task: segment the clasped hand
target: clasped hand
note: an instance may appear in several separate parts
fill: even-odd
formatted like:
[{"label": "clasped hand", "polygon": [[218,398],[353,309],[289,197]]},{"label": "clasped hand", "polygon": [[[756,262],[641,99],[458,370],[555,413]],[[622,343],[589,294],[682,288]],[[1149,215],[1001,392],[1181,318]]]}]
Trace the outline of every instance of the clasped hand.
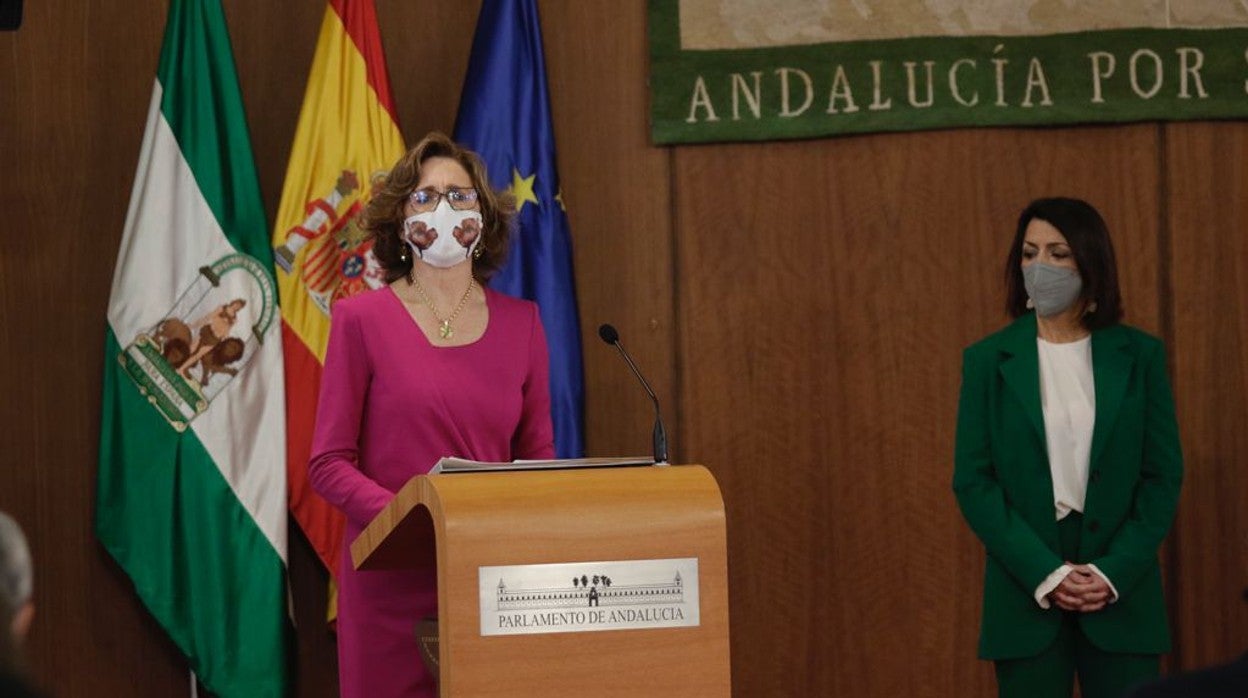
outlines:
[{"label": "clasped hand", "polygon": [[1049,595],[1050,600],[1063,610],[1087,613],[1097,611],[1105,607],[1111,597],[1111,590],[1107,582],[1086,565],[1067,562],[1073,569]]}]

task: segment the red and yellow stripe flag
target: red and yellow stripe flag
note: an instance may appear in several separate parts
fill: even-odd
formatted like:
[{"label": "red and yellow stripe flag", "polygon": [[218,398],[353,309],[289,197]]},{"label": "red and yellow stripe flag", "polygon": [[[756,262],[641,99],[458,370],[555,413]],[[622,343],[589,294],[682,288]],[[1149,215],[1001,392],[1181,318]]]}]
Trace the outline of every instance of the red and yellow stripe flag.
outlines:
[{"label": "red and yellow stripe flag", "polygon": [[307,468],[333,301],[383,284],[381,271],[371,252],[371,244],[358,222],[370,192],[369,183],[376,172],[387,170],[404,152],[385,64],[373,0],[330,0],[323,20],[295,136],[273,234],[281,308],[285,362],[289,506],[301,528],[331,573],[336,574],[344,517],[310,489]]}]

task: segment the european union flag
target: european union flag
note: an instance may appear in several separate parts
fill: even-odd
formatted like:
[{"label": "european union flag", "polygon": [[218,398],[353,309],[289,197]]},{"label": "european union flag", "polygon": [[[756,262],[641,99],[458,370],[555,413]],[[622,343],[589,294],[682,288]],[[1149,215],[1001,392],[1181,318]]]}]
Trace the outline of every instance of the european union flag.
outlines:
[{"label": "european union flag", "polygon": [[533,300],[538,304],[549,346],[552,413],[557,456],[583,456],[583,377],[579,323],[572,266],[571,238],[558,180],[539,19],[535,0],[484,0],[479,18],[457,118],[454,139],[482,155],[495,188],[512,190],[517,202],[517,220],[507,261],[490,286],[508,294]]}]

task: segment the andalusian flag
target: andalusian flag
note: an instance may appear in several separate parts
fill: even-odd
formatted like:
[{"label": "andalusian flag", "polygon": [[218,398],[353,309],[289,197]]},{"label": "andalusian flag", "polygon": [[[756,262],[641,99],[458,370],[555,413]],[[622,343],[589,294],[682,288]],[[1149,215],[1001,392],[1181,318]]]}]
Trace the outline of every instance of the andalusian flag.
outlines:
[{"label": "andalusian flag", "polygon": [[263,211],[226,24],[219,0],[172,0],[165,36],[108,308],[96,526],[99,539],[132,579],[139,597],[187,657],[191,668],[208,689],[220,696],[278,696],[287,693],[285,446],[282,360],[275,285]]},{"label": "andalusian flag", "polygon": [[382,272],[371,253],[371,243],[359,225],[359,215],[368,199],[371,177],[392,167],[405,150],[398,128],[372,0],[331,0],[324,16],[293,145],[272,239],[281,301],[283,344],[286,360],[287,447],[290,509],[329,571],[336,572],[344,517],[310,489],[307,472],[321,372],[328,338],[332,302],[383,284]]}]

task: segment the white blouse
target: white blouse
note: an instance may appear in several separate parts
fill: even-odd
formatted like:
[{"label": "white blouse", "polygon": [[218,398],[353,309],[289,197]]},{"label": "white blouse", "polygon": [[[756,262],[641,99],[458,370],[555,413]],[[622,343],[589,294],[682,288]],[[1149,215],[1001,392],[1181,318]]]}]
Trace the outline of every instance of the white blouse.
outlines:
[{"label": "white blouse", "polygon": [[[1054,487],[1055,518],[1062,520],[1072,511],[1083,512],[1088,480],[1091,444],[1095,422],[1095,387],[1092,366],[1091,340],[1090,336],[1074,342],[1056,344],[1037,338],[1040,374],[1041,399],[1049,464]],[[1046,578],[1035,590],[1035,600],[1043,609],[1051,606],[1047,597],[1074,568],[1064,564]],[[1088,566],[1108,583],[1111,592],[1110,603],[1118,600],[1118,593],[1112,582],[1094,565]]]},{"label": "white blouse", "polygon": [[1083,512],[1088,478],[1091,443],[1095,419],[1095,390],[1092,367],[1091,340],[1089,336],[1074,342],[1056,344],[1037,338],[1041,396],[1049,464],[1054,487],[1055,517],[1060,521],[1072,511]]}]

